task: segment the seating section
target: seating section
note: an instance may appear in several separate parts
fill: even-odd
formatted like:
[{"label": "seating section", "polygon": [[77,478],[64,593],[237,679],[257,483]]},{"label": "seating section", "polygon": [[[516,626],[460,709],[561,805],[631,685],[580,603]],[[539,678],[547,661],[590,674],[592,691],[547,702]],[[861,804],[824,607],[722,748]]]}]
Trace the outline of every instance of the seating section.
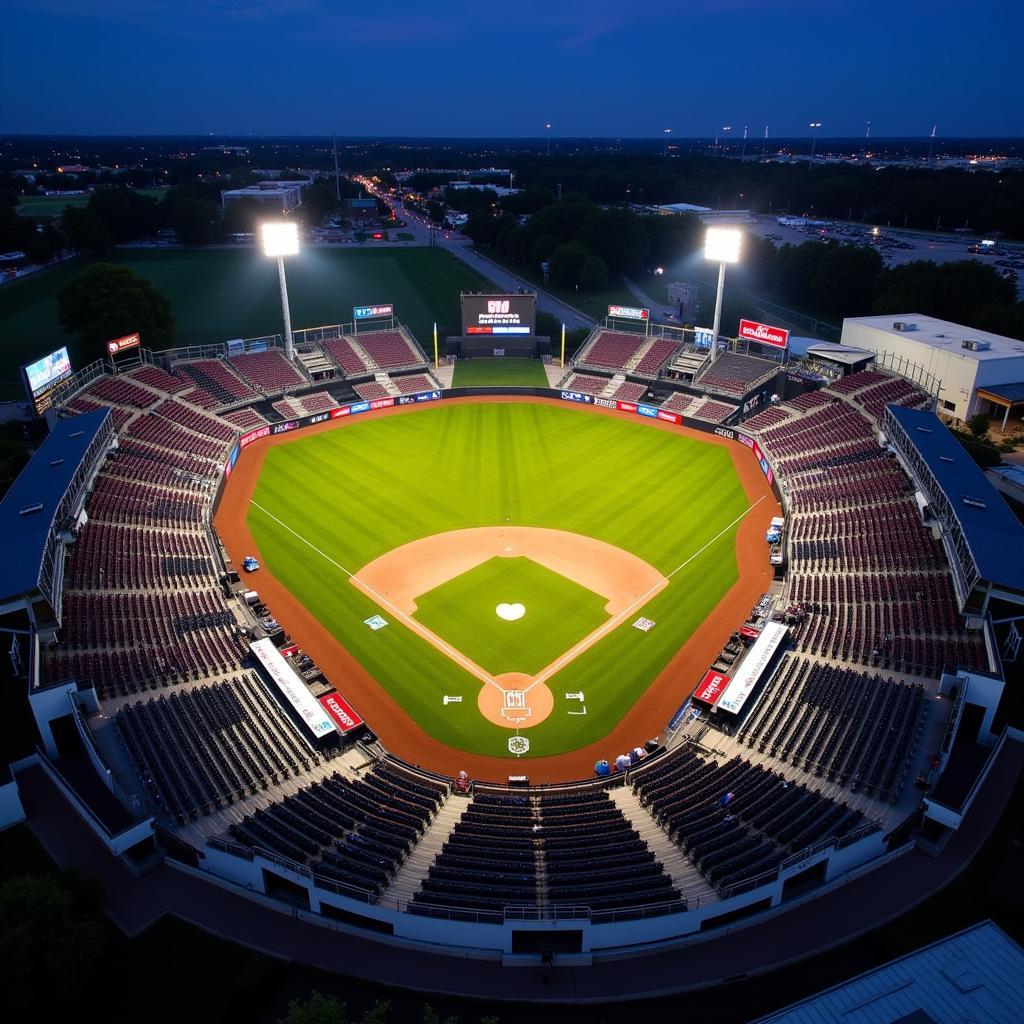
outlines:
[{"label": "seating section", "polygon": [[313,415],[331,410],[340,406],[329,392],[321,391],[303,395],[293,400],[300,405],[305,415]]},{"label": "seating section", "polygon": [[244,675],[227,681],[124,705],[114,722],[138,774],[153,801],[164,809],[180,825],[306,771],[321,760],[301,739],[285,714],[258,681]]},{"label": "seating section", "polygon": [[393,382],[402,394],[414,394],[431,390],[436,386],[425,374],[414,374],[392,378]]},{"label": "seating section", "polygon": [[854,395],[853,401],[864,408],[868,415],[877,421],[880,420],[886,405],[891,404],[917,409],[929,409],[932,403],[930,396],[907,379],[900,377],[892,377],[883,382],[861,391]]},{"label": "seating section", "polygon": [[738,411],[738,406],[711,399],[707,399],[689,410],[687,415],[713,423],[722,423]]},{"label": "seating section", "polygon": [[789,421],[791,417],[791,411],[785,407],[770,406],[757,413],[742,423],[743,429],[750,432],[757,432],[780,424]]},{"label": "seating section", "polygon": [[643,397],[647,390],[647,385],[630,381],[626,381],[618,387],[611,397],[613,400],[634,403],[639,402]]},{"label": "seating section", "polygon": [[144,365],[130,371],[122,376],[132,379],[169,394],[178,394],[188,389],[190,384],[158,367],[150,365]]},{"label": "seating section", "polygon": [[864,824],[862,812],[787,779],[779,773],[736,756],[724,765],[681,747],[675,753],[634,771],[631,782],[639,798],[712,885],[725,897],[732,886],[776,869],[786,857],[826,838],[842,838]]},{"label": "seating section", "polygon": [[738,738],[753,748],[833,782],[894,803],[901,792],[912,757],[922,733],[927,704],[921,684],[909,684],[786,655],[766,687],[757,706],[738,732]]},{"label": "seating section", "polygon": [[695,383],[715,393],[729,395],[742,398],[758,384],[778,372],[779,364],[752,356],[727,351],[710,363]]},{"label": "seating section", "polygon": [[604,790],[586,790],[560,794],[477,793],[458,822],[409,907],[414,912],[458,917],[460,909],[483,915],[486,920],[500,920],[506,906],[560,905],[588,906],[595,915],[662,903],[662,912],[686,909],[677,890],[630,823]]},{"label": "seating section", "polygon": [[127,435],[109,457],[104,467],[104,473],[132,481],[151,483],[176,490],[195,491],[210,490],[222,472],[222,462],[149,444]]},{"label": "seating section", "polygon": [[425,361],[423,355],[410,344],[402,332],[394,330],[358,333],[356,341],[380,370],[397,370],[424,366]]},{"label": "seating section", "polygon": [[265,394],[271,394],[290,389],[299,388],[310,383],[285,356],[281,350],[272,349],[261,353],[247,353],[230,357],[228,361],[240,375],[259,391]]},{"label": "seating section", "polygon": [[384,386],[375,381],[367,381],[352,385],[355,392],[362,400],[373,401],[390,397],[390,394]]},{"label": "seating section", "polygon": [[138,409],[147,409],[159,402],[161,396],[145,388],[133,383],[125,377],[103,377],[91,384],[83,394],[115,405]]},{"label": "seating section", "polygon": [[220,414],[221,418],[243,431],[255,429],[266,424],[268,421],[252,407],[247,406],[240,409]]},{"label": "seating section", "polygon": [[221,359],[203,359],[175,364],[174,368],[176,373],[211,395],[223,405],[228,405],[258,397],[256,391],[233,371],[228,363]]},{"label": "seating section", "polygon": [[587,350],[577,362],[577,365],[608,370],[625,370],[630,361],[649,340],[645,335],[614,331],[601,330]]},{"label": "seating section", "polygon": [[410,776],[383,760],[360,778],[351,779],[337,772],[246,817],[229,828],[231,841],[309,866],[316,875],[351,896],[367,899],[379,896],[447,798],[448,787]]},{"label": "seating section", "polygon": [[341,337],[336,339],[325,340],[322,345],[323,349],[338,366],[346,376],[353,376],[364,375],[372,371],[347,337]]},{"label": "seating section", "polygon": [[[192,455],[198,458],[209,460],[221,459],[226,453],[226,444],[222,441],[201,437],[197,434],[174,423],[161,415],[147,414],[133,419],[123,435],[163,448]],[[234,433],[226,425],[222,425],[233,437]]]},{"label": "seating section", "polygon": [[680,343],[663,339],[655,339],[630,372],[642,376],[655,377],[666,363],[673,357],[680,348]]},{"label": "seating section", "polygon": [[173,399],[166,399],[155,408],[155,413],[196,433],[204,435],[225,443],[234,441],[238,432],[217,418],[189,407]]},{"label": "seating section", "polygon": [[689,410],[698,403],[702,403],[703,400],[696,396],[681,392],[673,392],[661,405],[662,409],[675,412],[682,414],[689,414]]},{"label": "seating section", "polygon": [[599,377],[573,372],[564,386],[564,389],[594,395],[599,395],[609,383],[609,377]]}]

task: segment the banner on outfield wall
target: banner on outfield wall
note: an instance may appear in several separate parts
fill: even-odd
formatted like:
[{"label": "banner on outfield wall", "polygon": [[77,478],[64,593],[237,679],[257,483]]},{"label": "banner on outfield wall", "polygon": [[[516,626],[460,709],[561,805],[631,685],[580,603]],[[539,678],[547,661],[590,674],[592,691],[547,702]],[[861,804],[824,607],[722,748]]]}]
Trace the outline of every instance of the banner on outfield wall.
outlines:
[{"label": "banner on outfield wall", "polygon": [[339,731],[343,734],[349,732],[363,724],[363,720],[339,693],[333,692],[318,698],[320,704],[330,717]]},{"label": "banner on outfield wall", "polygon": [[783,349],[787,348],[790,331],[782,328],[748,320],[742,318],[739,323],[738,337],[743,339],[761,344]]},{"label": "banner on outfield wall", "polygon": [[291,708],[316,739],[321,739],[337,731],[334,723],[308,689],[303,681],[288,664],[268,637],[251,643],[250,648],[277,689]]},{"label": "banner on outfield wall", "polygon": [[713,670],[708,670],[693,694],[693,698],[712,705],[716,704],[719,698],[730,681],[730,676],[721,673]]}]

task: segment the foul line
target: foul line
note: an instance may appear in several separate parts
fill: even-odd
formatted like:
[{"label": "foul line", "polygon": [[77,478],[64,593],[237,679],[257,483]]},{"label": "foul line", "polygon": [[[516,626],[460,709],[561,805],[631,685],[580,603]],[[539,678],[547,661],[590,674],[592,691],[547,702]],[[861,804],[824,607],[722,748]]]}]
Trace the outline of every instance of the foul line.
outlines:
[{"label": "foul line", "polygon": [[672,577],[700,555],[744,518],[765,499],[763,495],[735,519],[667,575],[663,580],[653,586],[617,615],[553,662],[536,677],[522,692],[527,693],[534,686],[550,677],[584,650],[592,646],[608,632],[618,627],[634,610],[645,603],[651,595],[662,589]]},{"label": "foul line", "polygon": [[[414,632],[421,635],[421,631],[429,632],[434,639],[435,644],[457,664],[481,680],[495,686],[503,695],[505,691],[496,680],[460,652],[420,623],[414,620],[400,609],[393,605],[388,599],[360,580],[359,589],[371,596],[381,605],[388,609]],[[354,574],[266,509],[253,500],[251,504],[351,579],[356,579]]]}]

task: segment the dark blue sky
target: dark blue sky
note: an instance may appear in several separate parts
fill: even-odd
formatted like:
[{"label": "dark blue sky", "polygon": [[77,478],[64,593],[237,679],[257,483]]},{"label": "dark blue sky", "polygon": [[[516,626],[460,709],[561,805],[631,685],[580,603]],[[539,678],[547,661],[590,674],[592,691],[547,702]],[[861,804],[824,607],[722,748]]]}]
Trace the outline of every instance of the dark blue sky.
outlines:
[{"label": "dark blue sky", "polygon": [[821,136],[862,135],[868,119],[874,136],[926,135],[935,121],[941,135],[1024,135],[1017,75],[1024,16],[1018,0],[528,0],[506,3],[482,0],[193,0],[7,0],[0,42],[0,131],[17,132],[403,135],[542,136],[549,119],[553,135],[656,136],[669,126],[677,136],[711,136],[725,123],[759,138],[768,124],[772,136],[807,135],[809,121],[822,121]]}]

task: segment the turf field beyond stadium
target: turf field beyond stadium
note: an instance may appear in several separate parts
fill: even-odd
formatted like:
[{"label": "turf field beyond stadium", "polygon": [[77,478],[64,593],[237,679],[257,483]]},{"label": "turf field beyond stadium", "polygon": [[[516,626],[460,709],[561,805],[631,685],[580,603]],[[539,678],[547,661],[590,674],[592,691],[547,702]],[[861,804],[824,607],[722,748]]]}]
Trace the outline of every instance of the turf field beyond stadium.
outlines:
[{"label": "turf field beyond stadium", "polygon": [[[451,530],[506,524],[565,530],[618,546],[650,564],[671,583],[548,680],[556,704],[548,718],[528,731],[532,756],[562,753],[598,740],[611,730],[737,579],[734,535],[748,502],[727,449],[683,435],[574,408],[537,403],[448,403],[406,414],[366,420],[268,448],[247,521],[267,567],[429,734],[454,748],[507,757],[508,731],[485,720],[476,705],[482,682],[404,625],[389,609],[349,584],[349,575],[398,546]],[[479,623],[474,654],[487,659],[487,629],[503,637],[509,626],[490,611],[496,603],[520,600],[492,579],[460,583],[426,611],[435,630],[458,632],[458,609],[451,608],[451,594],[485,587],[472,614]],[[542,596],[534,614],[558,617],[558,589],[536,575],[524,584]],[[601,620],[593,608],[570,632],[574,636]],[[656,623],[648,633],[632,627],[640,613]],[[389,624],[376,632],[363,623],[379,613]],[[583,701],[565,697],[582,691]],[[358,708],[359,692],[348,694]]]}]

